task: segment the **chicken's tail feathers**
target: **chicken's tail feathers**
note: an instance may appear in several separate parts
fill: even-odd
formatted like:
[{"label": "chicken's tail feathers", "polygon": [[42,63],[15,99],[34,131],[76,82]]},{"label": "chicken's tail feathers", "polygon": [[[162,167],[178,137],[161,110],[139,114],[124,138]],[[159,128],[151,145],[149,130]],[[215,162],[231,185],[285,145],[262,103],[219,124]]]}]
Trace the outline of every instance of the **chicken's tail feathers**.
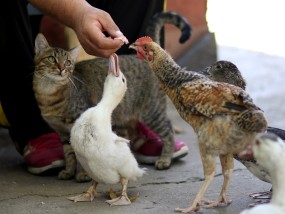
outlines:
[{"label": "chicken's tail feathers", "polygon": [[268,124],[263,111],[261,110],[246,110],[241,113],[237,119],[237,123],[239,126],[241,128],[246,131],[253,132],[261,133],[266,131]]}]

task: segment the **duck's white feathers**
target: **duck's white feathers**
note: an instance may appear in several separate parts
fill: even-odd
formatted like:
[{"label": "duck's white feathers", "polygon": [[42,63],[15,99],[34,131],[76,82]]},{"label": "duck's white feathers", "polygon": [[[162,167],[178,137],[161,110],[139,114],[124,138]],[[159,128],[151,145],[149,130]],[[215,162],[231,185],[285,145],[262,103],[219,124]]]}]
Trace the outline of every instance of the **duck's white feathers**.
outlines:
[{"label": "duck's white feathers", "polygon": [[143,175],[144,170],[139,168],[138,164],[131,151],[128,144],[128,140],[118,136],[113,132],[108,131],[99,123],[94,123],[97,114],[93,114],[97,111],[94,107],[86,111],[82,117],[78,119],[78,123],[73,127],[73,131],[77,132],[76,136],[72,135],[71,142],[75,142],[72,145],[76,152],[76,156],[91,178],[92,178],[99,183],[112,184],[119,183],[121,176],[130,180],[135,180]]},{"label": "duck's white feathers", "polygon": [[[111,60],[110,67],[111,71],[107,77],[104,84],[104,92],[101,101],[94,107],[92,107],[85,111],[76,121],[71,130],[71,136],[70,141],[78,160],[91,178],[98,183],[113,184],[120,182],[120,178],[124,178],[130,180],[135,180],[143,175],[145,171],[139,167],[137,162],[128,145],[128,140],[118,136],[112,131],[111,118],[112,113],[123,97],[127,89],[126,84],[126,80],[122,72],[118,70],[119,68],[117,62]],[[111,73],[113,69],[115,72]]]},{"label": "duck's white feathers", "polygon": [[267,170],[270,174],[272,184],[273,188],[273,193],[272,198],[270,203],[268,204],[257,205],[256,207],[246,210],[245,210],[239,214],[266,214],[270,213],[279,214],[285,214],[285,187],[284,183],[285,173],[285,147],[284,143],[280,138],[273,134],[268,134],[264,133],[257,137],[257,139],[253,145],[253,152],[254,156],[259,164]]},{"label": "duck's white feathers", "polygon": [[283,209],[276,205],[272,204],[260,204],[262,205],[257,205],[256,207],[242,211],[240,214],[271,214],[269,213],[276,214],[283,214],[285,213],[285,209]]}]

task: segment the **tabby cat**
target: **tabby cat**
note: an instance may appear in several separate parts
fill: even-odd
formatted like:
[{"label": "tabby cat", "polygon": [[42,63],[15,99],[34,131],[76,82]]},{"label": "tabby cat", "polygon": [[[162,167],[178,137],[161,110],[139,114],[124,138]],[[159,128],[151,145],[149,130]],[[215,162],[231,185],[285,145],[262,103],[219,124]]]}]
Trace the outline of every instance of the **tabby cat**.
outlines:
[{"label": "tabby cat", "polygon": [[[35,43],[35,70],[33,80],[33,87],[36,99],[40,108],[43,118],[49,123],[52,128],[60,134],[63,141],[65,142],[64,149],[66,164],[66,168],[59,173],[59,179],[69,179],[75,176],[77,163],[73,150],[68,142],[70,130],[74,122],[79,116],[84,111],[89,107],[95,105],[100,101],[103,90],[103,84],[107,75],[108,67],[108,59],[104,58],[96,58],[75,63],[79,48],[80,47],[67,51],[60,48],[50,47],[43,34],[38,34]],[[128,139],[134,138],[134,125],[138,120],[143,122],[156,133],[157,133],[164,143],[163,151],[159,159],[155,164],[156,169],[166,169],[170,167],[174,146],[174,135],[171,122],[166,113],[167,103],[166,96],[160,88],[157,80],[151,71],[148,64],[144,61],[140,60],[134,55],[119,55],[120,67],[128,81],[128,89],[122,101],[113,113],[112,121],[114,126],[114,131],[119,132],[119,135],[123,135],[122,130],[126,130]],[[184,41],[190,37],[191,28],[188,22],[178,14],[169,12],[164,12],[156,16],[152,21],[149,27],[148,35],[158,41],[160,31],[164,23],[171,23],[179,27],[182,31],[182,36]],[[83,172],[76,172],[76,181],[81,182],[88,181],[89,177]]]}]

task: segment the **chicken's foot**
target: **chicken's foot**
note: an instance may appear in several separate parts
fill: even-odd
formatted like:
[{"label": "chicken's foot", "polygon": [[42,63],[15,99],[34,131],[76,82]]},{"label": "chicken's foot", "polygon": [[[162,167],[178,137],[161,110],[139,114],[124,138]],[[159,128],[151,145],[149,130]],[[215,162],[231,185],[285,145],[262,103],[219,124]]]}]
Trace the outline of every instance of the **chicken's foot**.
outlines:
[{"label": "chicken's foot", "polygon": [[[189,213],[193,211],[196,212],[200,210],[201,203],[203,199],[204,194],[206,191],[209,185],[212,181],[214,177],[215,173],[215,157],[213,156],[211,156],[201,155],[203,166],[204,168],[205,180],[199,190],[193,203],[189,207],[185,208],[176,208],[175,210],[176,212]],[[200,149],[200,153],[202,151],[204,151]]]}]

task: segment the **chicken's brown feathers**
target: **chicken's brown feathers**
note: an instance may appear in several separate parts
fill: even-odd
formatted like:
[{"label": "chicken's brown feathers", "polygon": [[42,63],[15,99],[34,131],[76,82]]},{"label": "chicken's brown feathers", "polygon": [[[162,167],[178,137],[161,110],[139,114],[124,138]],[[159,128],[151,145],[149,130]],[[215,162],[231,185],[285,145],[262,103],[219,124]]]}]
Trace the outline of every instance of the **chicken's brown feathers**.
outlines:
[{"label": "chicken's brown feathers", "polygon": [[[209,118],[211,118],[216,115],[223,114],[239,114],[243,111],[247,109],[259,109],[253,102],[249,102],[249,99],[244,100],[240,94],[242,90],[238,87],[233,86],[226,84],[210,81],[206,81],[204,79],[196,81],[184,83],[181,87],[179,91],[179,95],[181,104],[185,106],[191,106],[192,112],[201,114]],[[245,96],[246,93],[243,90],[243,94],[246,98],[250,96]]]}]

